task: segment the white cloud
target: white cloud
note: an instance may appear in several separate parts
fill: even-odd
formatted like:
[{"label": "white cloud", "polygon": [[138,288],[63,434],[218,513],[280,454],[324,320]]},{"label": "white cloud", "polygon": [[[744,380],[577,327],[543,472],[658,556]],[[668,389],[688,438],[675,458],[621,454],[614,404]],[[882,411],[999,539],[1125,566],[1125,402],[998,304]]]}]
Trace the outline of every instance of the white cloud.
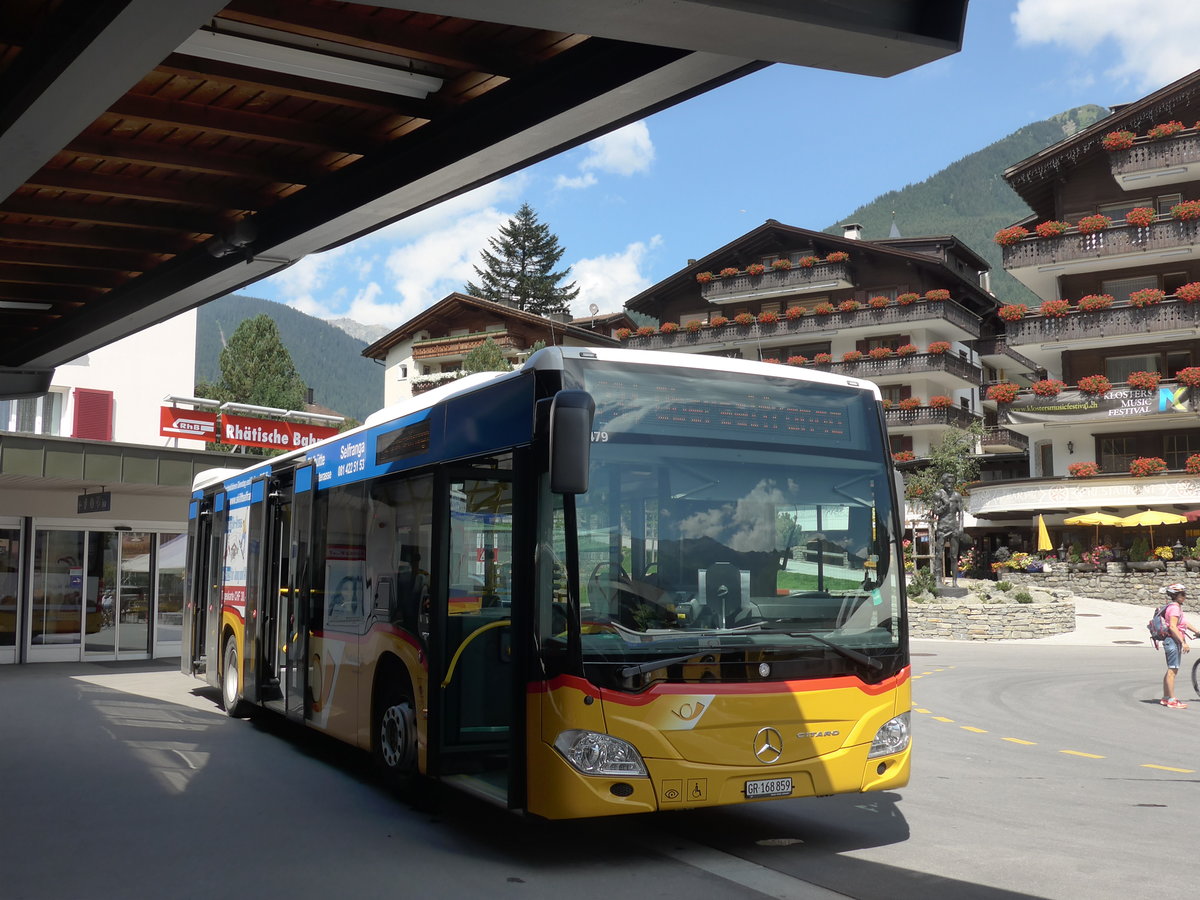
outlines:
[{"label": "white cloud", "polygon": [[625,176],[648,172],[655,157],[655,149],[645,121],[637,121],[590,142],[586,146],[587,153],[578,165],[580,176],[557,175],[554,186],[557,190],[574,190],[590,188],[598,183],[595,172]]},{"label": "white cloud", "polygon": [[597,183],[597,179],[595,175],[589,172],[577,177],[571,177],[563,175],[558,175],[555,180],[555,189],[581,189],[593,186]]},{"label": "white cloud", "polygon": [[264,282],[279,301],[308,314],[323,318],[349,317],[365,324],[400,325],[452,291],[461,290],[466,281],[475,277],[473,268],[488,240],[514,214],[497,208],[517,198],[528,180],[522,175],[485,185],[328,252],[310,255]]},{"label": "white cloud", "polygon": [[1112,78],[1128,83],[1142,93],[1154,90],[1195,70],[1197,66],[1194,48],[1195,38],[1200,31],[1200,4],[1192,0],[1020,0],[1012,16],[1019,44],[1049,43],[1061,45],[1079,54],[1092,54],[1106,44],[1104,58],[1112,62],[1107,71]]},{"label": "white cloud", "polygon": [[637,121],[588,143],[589,154],[580,164],[581,171],[597,171],[627,176],[648,171],[656,154],[645,121]]},{"label": "white cloud", "polygon": [[649,280],[640,270],[649,252],[662,244],[662,236],[656,235],[647,243],[639,242],[631,243],[620,253],[578,260],[571,267],[571,280],[581,289],[572,306],[572,313],[576,316],[588,316],[590,305],[594,303],[602,313],[618,312],[623,306],[624,302],[651,285]]}]

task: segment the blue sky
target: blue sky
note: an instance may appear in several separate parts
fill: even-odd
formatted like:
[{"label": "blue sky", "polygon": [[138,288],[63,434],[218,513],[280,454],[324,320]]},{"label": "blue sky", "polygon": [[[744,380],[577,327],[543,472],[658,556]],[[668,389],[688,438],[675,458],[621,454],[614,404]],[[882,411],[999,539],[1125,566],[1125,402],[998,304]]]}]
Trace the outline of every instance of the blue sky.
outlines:
[{"label": "blue sky", "polygon": [[473,277],[480,251],[524,201],[558,236],[580,292],[572,310],[583,316],[593,302],[605,313],[687,264],[771,218],[799,227],[823,229],[886,191],[923,180],[958,159],[1032,122],[1089,102],[1105,106],[1135,100],[1196,69],[1195,41],[1200,31],[1199,0],[971,0],[962,52],[887,80],[778,64],[329,252],[310,255],[287,270],[244,290],[322,318],[348,317],[364,323],[397,327]]}]

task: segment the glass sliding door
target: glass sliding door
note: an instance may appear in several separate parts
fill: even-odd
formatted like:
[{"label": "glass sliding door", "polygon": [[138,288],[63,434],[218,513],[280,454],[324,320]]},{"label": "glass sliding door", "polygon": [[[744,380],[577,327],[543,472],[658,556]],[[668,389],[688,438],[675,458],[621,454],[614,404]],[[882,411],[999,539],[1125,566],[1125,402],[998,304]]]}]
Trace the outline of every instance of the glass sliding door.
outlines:
[{"label": "glass sliding door", "polygon": [[157,610],[154,639],[154,657],[176,656],[181,653],[182,624],[187,540],[187,533],[163,533],[158,536],[158,551],[155,559],[157,575]]},{"label": "glass sliding door", "polygon": [[[30,606],[29,661],[78,660],[84,621],[85,566],[86,533],[78,530],[36,530]],[[99,629],[101,616],[94,606],[88,619]]]},{"label": "glass sliding door", "polygon": [[87,579],[84,609],[95,607],[100,610],[99,622],[87,622],[84,646],[89,657],[110,658],[146,656],[150,649],[153,600],[154,534],[145,532],[121,532],[97,531],[88,533]]},{"label": "glass sliding door", "polygon": [[16,662],[17,632],[20,620],[20,574],[22,562],[21,545],[21,530],[19,525],[0,525],[0,664]]},{"label": "glass sliding door", "polygon": [[119,614],[118,594],[116,577],[119,551],[118,533],[114,532],[88,532],[86,537],[87,553],[85,566],[86,576],[84,587],[85,628],[84,647],[87,653],[111,657],[115,655],[117,644],[117,625]]}]

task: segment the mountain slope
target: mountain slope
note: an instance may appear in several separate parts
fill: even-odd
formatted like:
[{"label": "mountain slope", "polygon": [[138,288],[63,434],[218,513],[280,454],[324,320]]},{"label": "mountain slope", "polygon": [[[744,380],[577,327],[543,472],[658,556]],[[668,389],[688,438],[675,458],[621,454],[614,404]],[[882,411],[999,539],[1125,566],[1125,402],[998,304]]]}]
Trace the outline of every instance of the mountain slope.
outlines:
[{"label": "mountain slope", "polygon": [[[888,237],[895,212],[896,223],[903,237],[955,235],[992,264],[991,281],[993,291],[1003,303],[1037,303],[1036,296],[1002,269],[1001,249],[992,241],[995,232],[1032,212],[1002,178],[1004,169],[1065,138],[1109,113],[1105,108],[1089,104],[1024,127],[994,143],[963,158],[921,182],[882,195],[840,220],[864,225],[863,238],[873,240]],[[828,233],[842,234],[841,223],[825,229]]]},{"label": "mountain slope", "polygon": [[196,361],[196,381],[217,381],[220,377],[219,357],[224,343],[243,320],[265,314],[275,321],[283,343],[291,355],[297,371],[307,386],[314,390],[314,402],[360,421],[382,405],[384,369],[374,361],[360,356],[367,343],[326,322],[270,300],[234,294],[223,297],[201,306],[198,311]]}]

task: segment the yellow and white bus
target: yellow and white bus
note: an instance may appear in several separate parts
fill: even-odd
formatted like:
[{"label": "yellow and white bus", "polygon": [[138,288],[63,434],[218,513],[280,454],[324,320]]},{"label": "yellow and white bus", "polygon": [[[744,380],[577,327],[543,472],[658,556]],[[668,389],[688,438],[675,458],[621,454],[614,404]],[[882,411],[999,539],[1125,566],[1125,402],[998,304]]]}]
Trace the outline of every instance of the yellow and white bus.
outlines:
[{"label": "yellow and white bus", "polygon": [[549,818],[596,816],[898,788],[908,779],[910,687],[899,504],[878,389],[868,382],[775,364],[617,349],[547,348],[513,372],[475,374],[373,415],[362,427],[242,470],[204,473],[190,501],[190,560],[182,669],[220,687],[229,714],[263,706],[370,752],[389,782],[428,777],[454,784],[514,809]]}]

